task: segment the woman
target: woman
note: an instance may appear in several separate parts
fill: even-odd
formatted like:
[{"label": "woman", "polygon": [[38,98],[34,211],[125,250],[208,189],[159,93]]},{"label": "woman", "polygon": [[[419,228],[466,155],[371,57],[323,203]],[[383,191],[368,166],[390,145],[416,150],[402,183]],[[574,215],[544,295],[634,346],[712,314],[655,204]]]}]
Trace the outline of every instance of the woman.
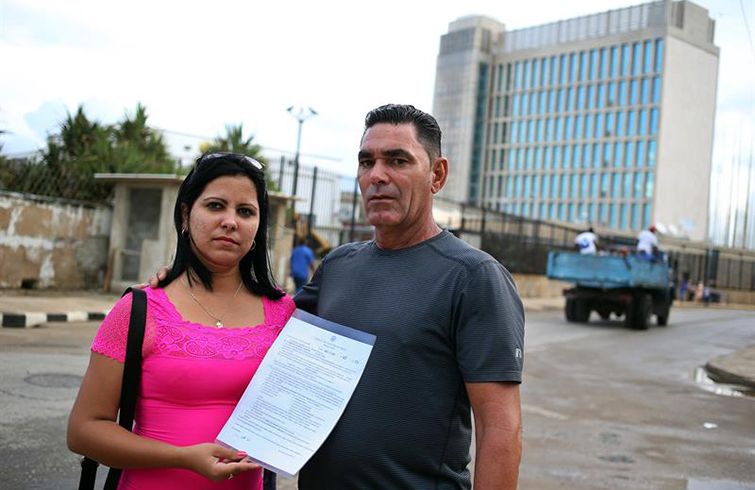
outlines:
[{"label": "woman", "polygon": [[123,468],[119,489],[261,489],[262,472],[259,466],[244,459],[246,455],[213,443],[274,339],[295,309],[292,299],[276,287],[269,267],[267,253],[268,202],[262,165],[245,155],[226,153],[203,154],[180,187],[173,217],[178,236],[174,264],[158,289],[147,288],[147,312],[140,393],[136,408],[133,434],[116,423],[132,295],[123,296],[104,320],[92,344],[90,363],[69,419],[68,446],[73,451],[112,467]]}]

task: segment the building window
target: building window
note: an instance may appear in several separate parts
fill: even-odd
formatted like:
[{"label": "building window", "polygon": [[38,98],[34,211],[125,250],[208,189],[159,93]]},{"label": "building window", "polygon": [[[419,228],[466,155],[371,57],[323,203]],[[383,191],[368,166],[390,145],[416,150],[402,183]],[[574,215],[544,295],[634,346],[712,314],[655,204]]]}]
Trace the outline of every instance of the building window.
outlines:
[{"label": "building window", "polygon": [[601,157],[600,144],[598,143],[594,143],[593,146],[593,167],[597,169],[598,168],[600,168],[601,161]]},{"label": "building window", "polygon": [[628,169],[632,167],[634,163],[633,156],[633,148],[634,144],[630,141],[625,142],[625,165]]},{"label": "building window", "polygon": [[638,169],[646,165],[645,153],[645,140],[639,140],[636,145],[637,151],[636,149],[637,165]]},{"label": "building window", "polygon": [[592,138],[593,134],[593,115],[588,113],[584,116],[585,118],[585,128],[584,137],[587,139]]},{"label": "building window", "polygon": [[515,64],[514,88],[517,89],[521,88],[522,76],[522,64],[519,60]]},{"label": "building window", "polygon": [[649,130],[650,135],[656,135],[658,130],[659,112],[657,108],[652,108],[650,111],[650,132]]},{"label": "building window", "polygon": [[660,78],[659,76],[655,76],[654,78],[653,76],[653,87],[652,102],[657,104],[660,100],[661,96],[661,83]]},{"label": "building window", "polygon": [[589,176],[587,173],[583,173],[581,178],[580,191],[580,195],[581,197],[586,199],[589,195]]},{"label": "building window", "polygon": [[601,109],[605,107],[606,102],[605,93],[605,85],[601,83],[600,82],[597,86],[597,102],[596,104],[597,108]]},{"label": "building window", "polygon": [[608,54],[608,49],[604,47],[600,49],[600,78],[605,80],[608,76],[609,71]]},{"label": "building window", "polygon": [[539,101],[539,114],[543,114],[546,112],[547,104],[547,91],[544,90],[540,92]]},{"label": "building window", "polygon": [[619,73],[618,66],[619,68],[619,56],[618,47],[614,46],[611,49],[611,69],[610,73],[612,78],[616,78]]},{"label": "building window", "polygon": [[569,56],[569,66],[570,64],[569,73],[569,81],[574,83],[577,79],[578,69],[578,59],[576,53],[571,53]]},{"label": "building window", "polygon": [[577,114],[574,118],[575,124],[574,123],[575,130],[574,139],[578,139],[582,138],[583,134],[583,125],[582,116]]},{"label": "building window", "polygon": [[656,163],[656,140],[652,139],[648,141],[648,150],[647,163],[650,168],[654,167]]},{"label": "building window", "polygon": [[628,215],[629,209],[627,205],[622,203],[621,205],[620,203],[620,218],[621,220],[620,225],[620,229],[625,230],[623,229],[627,229],[628,225]]},{"label": "building window", "polygon": [[635,111],[631,110],[627,112],[627,135],[631,136],[636,134],[636,115]]},{"label": "building window", "polygon": [[580,68],[579,73],[580,71],[579,77],[580,81],[586,81],[588,74],[588,54],[585,50],[580,53]]},{"label": "building window", "polygon": [[626,172],[624,175],[623,189],[623,193],[622,195],[626,198],[630,198],[633,194],[633,174],[630,172]]},{"label": "building window", "polygon": [[643,172],[636,172],[634,175],[634,189],[633,196],[636,198],[642,198],[643,190],[642,184]]},{"label": "building window", "polygon": [[623,80],[618,83],[618,104],[622,106],[627,104],[627,82]]},{"label": "building window", "polygon": [[611,159],[611,144],[609,143],[605,143],[603,149],[604,147],[603,162],[604,166],[606,166],[610,163]]},{"label": "building window", "polygon": [[554,151],[553,166],[554,169],[558,169],[562,167],[562,162],[561,147],[557,146],[555,146],[553,150]]},{"label": "building window", "polygon": [[531,71],[530,73],[531,65],[530,60],[526,60],[523,65],[523,72],[522,87],[525,88],[529,86],[529,81],[531,77]]},{"label": "building window", "polygon": [[617,199],[621,197],[621,181],[620,174],[614,171],[612,180],[613,180],[612,198]]},{"label": "building window", "polygon": [[614,105],[615,103],[615,89],[616,83],[614,82],[609,82],[607,85],[607,106],[610,107]]},{"label": "building window", "polygon": [[637,79],[633,79],[630,83],[630,104],[635,105],[639,102],[638,92],[639,84]]},{"label": "building window", "polygon": [[594,81],[598,79],[599,64],[598,51],[597,49],[592,49],[590,52],[590,81]]},{"label": "building window", "polygon": [[565,116],[565,128],[564,139],[567,140],[571,139],[573,134],[572,121],[572,117],[570,116]]},{"label": "building window", "polygon": [[561,192],[560,197],[562,198],[566,198],[567,196],[567,177],[565,174],[561,174],[560,179],[560,188]]},{"label": "building window", "polygon": [[624,118],[625,120],[624,113],[620,111],[616,111],[616,121],[617,125],[616,134],[618,136],[623,136],[625,135]]},{"label": "building window", "polygon": [[557,81],[557,77],[558,67],[557,60],[556,56],[551,56],[550,59],[550,74],[549,72],[550,78],[549,82],[551,85],[555,85]]},{"label": "building window", "polygon": [[556,113],[557,101],[557,91],[554,89],[550,89],[548,93],[549,94],[548,101],[548,112],[552,113]]},{"label": "building window", "polygon": [[604,131],[603,125],[604,113],[597,113],[595,116],[595,125],[593,137],[596,138],[601,138]]},{"label": "building window", "polygon": [[644,105],[649,104],[649,83],[650,83],[648,78],[643,78],[641,82],[640,103]]},{"label": "building window", "polygon": [[621,142],[617,141],[614,145],[614,167],[618,168],[621,167],[622,163],[622,146],[623,146]]},{"label": "building window", "polygon": [[571,87],[567,89],[567,99],[568,97],[567,105],[567,109],[568,111],[572,111],[576,109],[576,97],[575,90]]},{"label": "building window", "polygon": [[610,188],[610,174],[608,173],[604,173],[601,177],[600,197],[608,197],[609,192]]},{"label": "building window", "polygon": [[606,114],[606,116],[605,135],[608,136],[612,135],[614,131],[614,113],[610,112]]},{"label": "building window", "polygon": [[622,53],[621,70],[621,76],[625,76],[629,74],[630,66],[630,48],[629,44],[622,44],[621,49]]},{"label": "building window", "polygon": [[568,72],[566,64],[566,55],[562,55],[559,57],[560,63],[560,82],[563,86],[567,81],[567,74]]},{"label": "building window", "polygon": [[558,105],[558,111],[561,112],[565,112],[567,109],[567,93],[566,89],[562,88],[559,90]]},{"label": "building window", "polygon": [[647,111],[644,109],[640,109],[638,112],[638,129],[637,133],[644,136],[647,132]]},{"label": "building window", "polygon": [[577,144],[578,145],[574,145],[573,154],[574,159],[572,168],[576,169],[581,167],[582,165],[582,157],[581,146]]},{"label": "building window", "polygon": [[589,85],[587,89],[587,94],[586,107],[591,110],[594,106],[594,96],[595,86],[593,85]]},{"label": "building window", "polygon": [[591,177],[592,184],[591,185],[591,194],[593,198],[598,198],[599,196],[599,176],[597,173],[593,173]]},{"label": "building window", "polygon": [[599,205],[599,217],[600,215],[599,221],[601,224],[606,225],[608,224],[608,206],[604,203],[601,202]]},{"label": "building window", "polygon": [[663,64],[663,55],[664,43],[663,39],[659,38],[655,40],[655,71],[659,73],[661,72]]},{"label": "building window", "polygon": [[554,199],[558,196],[558,176],[554,173],[551,177],[551,191],[550,196],[553,200]]},{"label": "building window", "polygon": [[616,211],[616,204],[612,203],[611,205],[610,203],[610,227],[613,228],[617,228],[618,223]]},{"label": "building window", "polygon": [[642,228],[645,228],[649,226],[651,222],[651,208],[649,203],[645,203],[643,206],[643,219]]},{"label": "building window", "polygon": [[634,42],[632,46],[633,47],[632,70],[632,75],[639,75],[641,71],[641,44],[638,42]]},{"label": "building window", "polygon": [[653,172],[648,172],[646,173],[645,184],[645,198],[650,199],[653,197],[653,182],[654,176]]},{"label": "building window", "polygon": [[644,41],[644,56],[643,73],[647,74],[652,71],[652,52],[653,44],[650,40]]}]

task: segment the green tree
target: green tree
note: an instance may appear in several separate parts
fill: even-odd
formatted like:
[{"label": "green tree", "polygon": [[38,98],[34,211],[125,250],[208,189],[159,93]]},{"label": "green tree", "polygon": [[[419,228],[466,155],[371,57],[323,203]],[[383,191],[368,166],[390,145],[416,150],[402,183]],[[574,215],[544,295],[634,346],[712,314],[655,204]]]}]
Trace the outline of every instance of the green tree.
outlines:
[{"label": "green tree", "polygon": [[[121,121],[113,125],[106,125],[86,117],[83,107],[79,106],[73,114],[69,113],[61,123],[59,133],[48,137],[47,147],[40,152],[41,159],[13,165],[10,170],[16,174],[14,179],[3,177],[3,185],[11,190],[83,200],[104,200],[109,196],[111,188],[94,180],[94,173],[175,173],[178,169],[177,162],[172,159],[161,134],[149,126],[146,108],[138,103],[134,115],[126,113]],[[12,181],[12,185],[6,186],[5,181]]]}]

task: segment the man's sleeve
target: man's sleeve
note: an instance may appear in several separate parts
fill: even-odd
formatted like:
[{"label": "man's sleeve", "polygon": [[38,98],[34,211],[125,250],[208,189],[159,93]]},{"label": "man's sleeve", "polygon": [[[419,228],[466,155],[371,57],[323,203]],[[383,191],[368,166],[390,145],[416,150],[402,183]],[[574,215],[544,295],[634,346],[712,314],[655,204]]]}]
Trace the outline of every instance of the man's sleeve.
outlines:
[{"label": "man's sleeve", "polygon": [[489,382],[502,381],[521,382],[523,365],[524,339],[524,312],[522,303],[510,274],[501,264],[494,260],[489,260],[482,263],[469,273],[466,286],[463,286],[455,304],[456,314],[455,337],[457,360],[465,382]]}]

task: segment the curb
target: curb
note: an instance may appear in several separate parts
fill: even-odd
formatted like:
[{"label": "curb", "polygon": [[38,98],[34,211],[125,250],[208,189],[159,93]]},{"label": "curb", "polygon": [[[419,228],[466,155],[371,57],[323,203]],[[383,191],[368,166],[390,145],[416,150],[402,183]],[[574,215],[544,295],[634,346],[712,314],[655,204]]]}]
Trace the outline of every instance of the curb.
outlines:
[{"label": "curb", "polygon": [[0,326],[11,328],[32,328],[44,323],[61,322],[72,322],[77,321],[81,322],[92,321],[102,321],[108,313],[107,311],[101,311],[97,312],[79,312],[57,313],[46,313],[30,312],[24,313],[4,312],[0,313]]}]

